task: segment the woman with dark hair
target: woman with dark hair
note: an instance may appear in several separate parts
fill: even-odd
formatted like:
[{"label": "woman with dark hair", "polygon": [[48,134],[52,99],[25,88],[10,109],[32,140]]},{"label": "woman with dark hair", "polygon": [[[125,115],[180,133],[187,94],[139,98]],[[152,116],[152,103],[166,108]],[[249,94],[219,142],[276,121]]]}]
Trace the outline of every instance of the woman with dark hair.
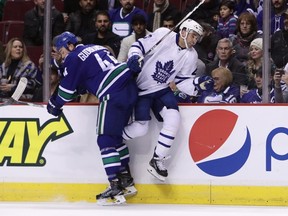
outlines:
[{"label": "woman with dark hair", "polygon": [[257,21],[254,15],[248,12],[243,12],[239,17],[237,21],[236,28],[237,26],[237,31],[236,35],[232,35],[230,36],[230,40],[232,40],[233,44],[233,49],[235,50],[235,54],[236,58],[245,64],[247,64],[246,63],[248,59],[249,48],[252,41],[256,38],[262,37],[261,36],[261,34],[257,32]]}]

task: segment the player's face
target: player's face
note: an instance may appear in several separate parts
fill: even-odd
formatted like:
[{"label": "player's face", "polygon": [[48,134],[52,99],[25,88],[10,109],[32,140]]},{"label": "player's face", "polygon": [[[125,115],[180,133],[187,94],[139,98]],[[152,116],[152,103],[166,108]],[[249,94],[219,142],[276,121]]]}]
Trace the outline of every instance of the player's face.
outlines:
[{"label": "player's face", "polygon": [[192,31],[190,32],[189,32],[186,39],[188,47],[191,48],[195,45],[200,38],[199,34],[195,33],[197,32]]},{"label": "player's face", "polygon": [[12,43],[11,56],[11,58],[14,59],[21,59],[23,55],[23,45],[20,41],[16,40]]},{"label": "player's face", "polygon": [[249,52],[252,59],[255,60],[262,58],[263,54],[263,53],[262,49],[260,49],[257,47],[253,45],[250,47],[250,52]]},{"label": "player's face", "polygon": [[106,32],[108,30],[110,23],[109,18],[107,16],[103,15],[98,15],[97,18],[95,25],[97,30],[100,32]]},{"label": "player's face", "polygon": [[240,25],[240,29],[241,33],[245,35],[250,33],[251,31],[251,23],[249,21],[245,20],[241,20]]},{"label": "player's face", "polygon": [[230,10],[227,6],[223,5],[222,7],[221,5],[220,12],[220,17],[223,18],[227,18],[232,12],[233,14],[233,10]]},{"label": "player's face", "polygon": [[70,51],[63,47],[61,48],[60,48],[58,52],[61,54],[61,58],[64,59],[70,52]]},{"label": "player's face", "polygon": [[219,43],[217,48],[216,49],[217,55],[220,60],[225,61],[229,59],[232,54],[232,49],[229,45],[229,43],[223,42],[221,43]]}]

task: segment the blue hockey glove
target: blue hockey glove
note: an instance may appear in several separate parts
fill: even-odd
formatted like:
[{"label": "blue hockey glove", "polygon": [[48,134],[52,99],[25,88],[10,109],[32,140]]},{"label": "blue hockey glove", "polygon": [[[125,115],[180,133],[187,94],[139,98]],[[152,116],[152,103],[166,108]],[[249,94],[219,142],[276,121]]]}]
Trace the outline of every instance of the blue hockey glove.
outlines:
[{"label": "blue hockey glove", "polygon": [[53,114],[51,115],[57,116],[61,115],[63,110],[62,109],[55,100],[53,96],[52,96],[49,101],[47,105],[47,109],[48,113]]},{"label": "blue hockey glove", "polygon": [[194,84],[196,89],[199,91],[212,90],[214,85],[214,81],[213,81],[212,77],[208,76],[200,76],[202,77],[198,77],[194,79],[193,84]]},{"label": "blue hockey glove", "polygon": [[136,55],[133,55],[128,59],[127,64],[127,65],[132,72],[136,73],[140,73],[142,69],[142,63],[144,62],[140,61],[139,62],[140,56]]}]

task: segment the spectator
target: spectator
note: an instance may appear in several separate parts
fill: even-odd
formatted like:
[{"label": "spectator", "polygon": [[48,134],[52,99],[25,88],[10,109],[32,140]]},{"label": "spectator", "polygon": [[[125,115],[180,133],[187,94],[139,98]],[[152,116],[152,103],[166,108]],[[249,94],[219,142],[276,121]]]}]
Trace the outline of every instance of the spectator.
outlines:
[{"label": "spectator", "polygon": [[82,38],[87,34],[94,32],[95,32],[95,20],[97,11],[96,8],[96,0],[79,0],[79,2],[80,8],[74,12],[72,12],[69,16],[68,21],[67,21],[65,30],[73,33],[77,36],[81,38]]},{"label": "spectator", "polygon": [[[24,29],[23,38],[26,46],[42,46],[44,41],[43,42],[44,32],[44,16],[45,4],[45,0],[34,0],[35,6],[34,8],[26,12],[24,18]],[[51,15],[52,31],[51,39],[52,41],[52,37],[56,36],[64,31],[64,19],[62,13],[57,10],[53,5],[52,7]]]},{"label": "spectator", "polygon": [[123,38],[130,35],[132,32],[132,24],[131,26],[132,17],[136,14],[142,14],[146,19],[147,21],[147,15],[145,11],[139,8],[134,6],[134,0],[119,0],[121,4],[122,7],[117,8],[110,11],[110,15],[112,26],[112,31],[116,34],[117,34]]},{"label": "spectator", "polygon": [[15,90],[18,83],[21,77],[26,77],[28,80],[28,84],[23,94],[20,99],[25,100],[31,100],[36,84],[35,78],[37,74],[37,69],[36,65],[32,62],[27,54],[26,46],[23,41],[19,38],[13,38],[8,41],[5,50],[5,59],[3,63],[0,68],[0,79],[1,83],[0,90],[0,98],[8,98],[12,95]]},{"label": "spectator", "polygon": [[97,3],[99,10],[106,10],[108,11],[121,7],[121,5],[119,1],[117,0],[96,0],[98,1]]},{"label": "spectator", "polygon": [[176,23],[175,18],[173,16],[169,15],[168,16],[163,18],[162,28],[163,27],[165,27],[171,30],[172,29],[175,27]]},{"label": "spectator", "polygon": [[274,62],[278,68],[281,68],[285,66],[288,62],[288,9],[283,13],[284,21],[284,28],[274,33],[271,38],[271,56]]},{"label": "spectator", "polygon": [[237,86],[233,85],[233,76],[231,71],[227,68],[223,67],[219,67],[219,68],[214,69],[211,73],[214,83],[213,89],[205,90],[201,92],[199,97],[198,98],[197,103],[235,103],[239,102],[240,98],[239,86]]},{"label": "spectator", "polygon": [[152,32],[153,31],[154,31],[163,25],[163,19],[168,16],[172,16],[177,24],[179,22],[179,18],[181,18],[181,12],[176,9],[176,7],[171,4],[170,4],[169,0],[154,0],[153,8],[153,12],[149,14],[148,15],[148,22],[147,29]]},{"label": "spectator", "polygon": [[237,17],[239,16],[244,12],[248,12],[254,15],[255,17],[257,14],[258,1],[252,0],[236,0],[236,5],[235,14]]},{"label": "spectator", "polygon": [[122,40],[119,54],[117,59],[119,60],[117,61],[123,62],[127,60],[128,56],[128,52],[132,44],[137,40],[144,37],[150,33],[146,28],[147,26],[147,22],[144,16],[140,14],[135,14],[132,19],[132,23],[133,33],[129,36],[126,37]]},{"label": "spectator", "polygon": [[118,35],[112,32],[110,26],[111,28],[111,24],[109,14],[107,11],[98,11],[96,15],[95,26],[96,32],[90,33],[84,36],[83,37],[83,44],[94,44],[103,46],[107,47],[107,46],[112,50],[112,54],[116,57],[117,57],[120,49],[120,46],[122,38]]},{"label": "spectator", "polygon": [[[205,0],[205,2],[188,18],[190,18],[199,22],[203,22],[211,24],[213,27],[217,27],[217,25],[215,26],[212,24],[216,21],[213,20],[213,16],[216,14],[217,16],[219,13],[219,8],[221,0]],[[187,5],[187,6],[183,13],[183,17],[185,16],[197,6],[201,1],[202,0],[194,0],[196,1],[191,1],[192,3]]]},{"label": "spectator", "polygon": [[217,44],[220,39],[220,37],[216,32],[214,28],[209,24],[207,23],[202,22],[199,24],[201,24],[204,30],[204,33],[201,41],[200,41],[193,47],[196,49],[199,58],[205,65],[211,62],[215,59],[216,54],[216,50]]},{"label": "spectator", "polygon": [[218,22],[217,31],[218,35],[222,38],[228,38],[230,35],[235,34],[236,30],[236,25],[237,19],[234,15],[235,3],[231,0],[223,0],[220,4],[220,18]]},{"label": "spectator", "polygon": [[[240,102],[243,103],[262,103],[262,91],[263,83],[262,74],[262,70],[257,70],[255,74],[254,73],[254,78],[256,86],[243,95]],[[281,74],[279,71],[275,71],[275,75],[273,71],[270,72],[273,72],[270,77],[270,79],[271,83],[269,87],[270,91],[270,103],[283,103],[283,94],[280,81],[281,81]]]},{"label": "spectator", "polygon": [[[277,31],[284,28],[284,14],[283,14],[287,8],[287,4],[286,0],[271,0],[271,11],[270,26],[271,26],[270,33],[271,35],[275,33]],[[257,16],[257,20],[258,30],[263,30],[263,9]]]},{"label": "spectator", "polygon": [[248,76],[245,70],[245,66],[235,57],[234,53],[235,51],[233,50],[232,43],[228,38],[224,38],[219,40],[216,48],[217,59],[212,62],[206,65],[206,74],[210,76],[211,76],[211,72],[218,67],[226,67],[232,72],[233,78],[233,84],[238,85],[247,84],[248,80]]},{"label": "spectator", "polygon": [[261,34],[257,32],[257,22],[256,17],[252,14],[248,12],[243,12],[239,17],[237,21],[237,34],[235,35],[230,35],[230,40],[232,41],[234,50],[235,50],[235,55],[238,60],[245,64],[246,64],[247,60],[248,60],[248,56],[250,45],[251,42],[256,38],[258,38],[262,36]]}]

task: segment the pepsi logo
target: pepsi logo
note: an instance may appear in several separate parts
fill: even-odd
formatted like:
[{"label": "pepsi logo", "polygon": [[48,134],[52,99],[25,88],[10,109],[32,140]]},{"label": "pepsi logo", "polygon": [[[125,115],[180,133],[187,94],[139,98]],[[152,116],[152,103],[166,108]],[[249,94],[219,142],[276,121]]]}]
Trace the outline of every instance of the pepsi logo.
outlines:
[{"label": "pepsi logo", "polygon": [[198,118],[191,129],[189,137],[189,148],[192,159],[202,171],[210,175],[219,177],[231,175],[239,170],[246,162],[249,156],[251,148],[251,140],[250,133],[245,123],[241,121],[235,113],[227,110],[216,109],[205,113]]}]

